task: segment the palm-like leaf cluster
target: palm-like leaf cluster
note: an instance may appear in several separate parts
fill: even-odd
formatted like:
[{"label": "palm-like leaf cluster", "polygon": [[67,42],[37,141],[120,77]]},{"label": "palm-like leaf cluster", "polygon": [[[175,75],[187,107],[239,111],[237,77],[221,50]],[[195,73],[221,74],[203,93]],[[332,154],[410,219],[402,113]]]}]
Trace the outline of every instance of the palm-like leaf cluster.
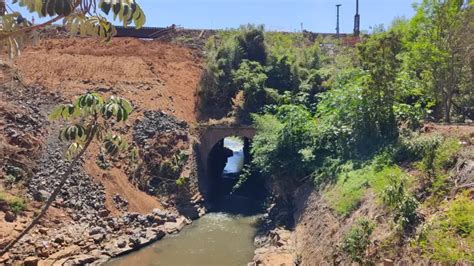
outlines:
[{"label": "palm-like leaf cluster", "polygon": [[92,36],[108,41],[116,34],[116,30],[114,26],[107,18],[110,14],[114,20],[118,21],[125,26],[133,25],[137,28],[141,28],[144,24],[146,20],[146,16],[140,6],[133,0],[12,0],[12,4],[16,4],[26,8],[30,13],[34,13],[41,17],[51,17],[51,20],[39,25],[33,25],[28,21],[18,12],[9,13],[1,15],[0,24],[0,45],[7,48],[10,57],[18,56],[24,45],[35,42],[38,36],[36,30],[53,23],[62,20],[64,25],[70,32],[71,36]]},{"label": "palm-like leaf cluster", "polygon": [[103,146],[106,153],[115,157],[121,151],[128,150],[128,144],[122,137],[107,131],[111,124],[126,121],[133,110],[132,106],[128,100],[119,97],[113,96],[104,101],[102,97],[96,93],[88,93],[79,97],[72,103],[57,106],[50,115],[49,118],[53,120],[62,119],[71,123],[61,129],[59,135],[60,140],[71,142],[67,152],[67,157],[71,158],[81,150],[90,139],[98,140]]}]

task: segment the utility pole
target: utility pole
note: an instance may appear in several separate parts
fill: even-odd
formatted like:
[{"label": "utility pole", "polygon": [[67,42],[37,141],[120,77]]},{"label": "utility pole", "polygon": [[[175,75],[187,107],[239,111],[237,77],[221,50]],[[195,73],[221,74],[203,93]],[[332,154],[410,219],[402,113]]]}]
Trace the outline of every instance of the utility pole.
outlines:
[{"label": "utility pole", "polygon": [[341,4],[336,4],[337,12],[337,17],[336,32],[336,36],[339,37],[340,30],[339,25],[339,12]]},{"label": "utility pole", "polygon": [[356,0],[356,13],[354,19],[354,36],[359,36],[360,32],[360,23],[359,6],[359,0]]},{"label": "utility pole", "polygon": [[0,16],[4,16],[6,13],[6,1],[4,0],[0,0]]}]

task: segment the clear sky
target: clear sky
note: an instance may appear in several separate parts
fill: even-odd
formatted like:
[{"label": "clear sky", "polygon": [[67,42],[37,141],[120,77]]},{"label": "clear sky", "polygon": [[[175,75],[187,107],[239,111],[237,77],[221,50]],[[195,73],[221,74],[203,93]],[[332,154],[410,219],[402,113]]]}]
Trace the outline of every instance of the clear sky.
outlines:
[{"label": "clear sky", "polygon": [[[167,26],[174,24],[187,28],[210,29],[217,29],[234,28],[246,23],[265,24],[268,30],[300,31],[302,22],[304,29],[316,32],[335,32],[336,22],[336,4],[341,4],[340,17],[340,32],[353,32],[353,20],[355,12],[355,0],[136,0],[145,11],[147,16],[146,26]],[[412,2],[419,2],[419,0],[359,0],[361,21],[361,30],[369,30],[370,26],[381,24],[388,26],[396,16],[410,18],[414,13]],[[18,10],[18,6],[12,5],[13,9]]]}]

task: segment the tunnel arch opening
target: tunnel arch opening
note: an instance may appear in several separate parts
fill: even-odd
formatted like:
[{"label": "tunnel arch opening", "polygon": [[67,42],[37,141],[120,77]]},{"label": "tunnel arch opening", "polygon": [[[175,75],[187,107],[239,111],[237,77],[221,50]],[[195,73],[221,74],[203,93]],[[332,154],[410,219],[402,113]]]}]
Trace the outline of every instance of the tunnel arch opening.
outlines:
[{"label": "tunnel arch opening", "polygon": [[[251,170],[251,138],[235,135],[231,135],[220,139],[213,146],[210,150],[206,162],[208,186],[208,201],[211,205],[213,211],[220,211],[241,214],[253,214],[262,210],[262,204],[266,196],[266,191],[264,181],[255,173]],[[242,179],[244,173],[246,178]]]}]

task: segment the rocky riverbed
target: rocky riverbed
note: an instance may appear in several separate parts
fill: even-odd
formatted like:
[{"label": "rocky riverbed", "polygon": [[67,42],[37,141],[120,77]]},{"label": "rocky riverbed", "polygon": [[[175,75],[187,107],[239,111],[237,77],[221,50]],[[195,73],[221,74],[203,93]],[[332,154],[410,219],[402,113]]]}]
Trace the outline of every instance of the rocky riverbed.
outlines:
[{"label": "rocky riverbed", "polygon": [[162,238],[167,234],[173,234],[178,232],[187,224],[192,222],[176,213],[156,209],[152,212],[145,215],[137,213],[126,213],[120,217],[102,217],[94,222],[80,221],[76,222],[72,221],[64,222],[59,220],[56,229],[48,228],[40,226],[27,236],[23,238],[4,263],[21,260],[33,264],[41,263],[41,265],[82,265],[86,263],[99,264],[103,263],[110,259],[130,252]]}]

